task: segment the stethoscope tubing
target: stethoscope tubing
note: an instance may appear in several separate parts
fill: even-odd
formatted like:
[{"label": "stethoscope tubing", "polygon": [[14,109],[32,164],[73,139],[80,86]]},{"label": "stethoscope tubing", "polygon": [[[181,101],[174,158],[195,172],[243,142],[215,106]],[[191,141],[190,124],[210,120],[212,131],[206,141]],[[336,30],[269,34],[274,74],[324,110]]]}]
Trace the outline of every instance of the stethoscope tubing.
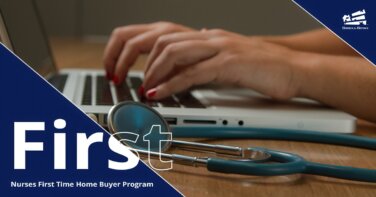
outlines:
[{"label": "stethoscope tubing", "polygon": [[260,139],[279,140],[283,140],[305,142],[311,142],[323,144],[341,145],[344,146],[355,147],[373,150],[376,150],[376,139],[366,137],[356,136],[348,134],[342,134],[312,131],[291,130],[283,129],[250,128],[246,128],[242,127],[238,128],[224,127],[172,127],[173,138],[179,137],[190,138],[205,138],[228,139]]},{"label": "stethoscope tubing", "polygon": [[264,149],[263,151],[267,151],[271,156],[270,161],[277,162],[279,163],[260,163],[247,161],[230,160],[215,158],[208,158],[207,168],[209,171],[238,174],[260,176],[273,176],[297,174],[299,173],[306,174],[317,175],[350,180],[368,182],[376,182],[376,170],[333,165],[310,162],[299,156],[294,154],[271,150]]},{"label": "stethoscope tubing", "polygon": [[[144,125],[154,124],[158,124],[169,132],[172,131],[173,138],[180,137],[218,138],[227,139],[233,138],[242,139],[259,139],[282,140],[305,142],[312,142],[324,144],[330,144],[376,150],[376,139],[351,135],[330,133],[313,131],[308,131],[281,129],[252,128],[238,127],[234,128],[228,127],[190,127],[182,126],[169,128],[169,126],[160,114],[155,110],[145,105],[132,102],[122,102],[111,108],[108,118],[109,129],[113,133],[124,130],[134,130],[145,131]],[[302,157],[295,154],[262,148],[251,147],[246,150],[255,149],[262,150],[257,152],[261,152],[268,156],[265,163],[265,159],[255,160],[249,158],[238,160],[219,158],[210,158],[190,157],[183,155],[169,155],[177,161],[184,161],[183,164],[189,164],[195,166],[206,166],[208,170],[225,173],[230,173],[261,176],[266,176],[287,175],[301,173],[326,176],[344,179],[369,182],[376,182],[376,170],[324,164],[307,161]],[[130,114],[134,114],[133,119],[124,119],[128,121],[121,121]],[[241,152],[242,156],[250,156],[248,151],[246,152]],[[212,146],[204,145],[198,147],[207,149]],[[190,147],[197,144],[187,143]]]},{"label": "stethoscope tubing", "polygon": [[[285,175],[301,173],[331,177],[350,180],[368,182],[376,182],[376,170],[370,169],[324,164],[307,161],[299,155],[267,149],[262,149],[271,155],[270,161],[279,163],[260,163],[231,160],[226,160],[218,158],[209,158],[207,166],[208,170],[225,173],[246,174],[246,175],[265,176]],[[339,145],[374,150],[376,149],[376,140],[372,138],[343,134],[329,133],[313,131],[284,130],[280,129],[247,128],[205,127],[176,127],[172,129],[174,137],[190,137],[226,139],[232,138],[245,139],[259,139],[280,140],[299,141]]]},{"label": "stethoscope tubing", "polygon": [[304,173],[307,174],[317,175],[337,178],[351,180],[355,181],[372,182],[376,182],[376,170],[362,168],[358,168],[347,166],[343,166],[324,164],[306,161],[306,169]]},{"label": "stethoscope tubing", "polygon": [[288,175],[290,174],[303,173],[306,167],[304,159],[300,156],[288,153],[277,151],[263,149],[263,151],[267,151],[271,156],[270,161],[277,162],[279,163],[261,163],[249,161],[230,160],[226,159],[216,158],[208,158],[207,169],[210,171],[225,173],[241,174],[245,175],[264,176]]}]

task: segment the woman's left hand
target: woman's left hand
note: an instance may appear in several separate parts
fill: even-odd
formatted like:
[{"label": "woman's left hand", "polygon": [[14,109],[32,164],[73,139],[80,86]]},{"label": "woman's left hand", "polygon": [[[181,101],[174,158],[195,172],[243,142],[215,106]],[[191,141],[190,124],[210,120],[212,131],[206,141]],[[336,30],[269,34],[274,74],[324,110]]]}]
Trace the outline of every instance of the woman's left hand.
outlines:
[{"label": "woman's left hand", "polygon": [[222,30],[205,30],[198,32],[182,32],[162,35],[154,45],[146,64],[145,77],[144,82],[145,96],[150,99],[160,99],[190,88],[191,86],[203,84],[214,81],[226,84],[233,84],[252,89],[277,99],[287,99],[295,96],[298,90],[298,79],[292,59],[292,50],[282,46],[264,41],[260,38],[254,37],[249,37]]}]

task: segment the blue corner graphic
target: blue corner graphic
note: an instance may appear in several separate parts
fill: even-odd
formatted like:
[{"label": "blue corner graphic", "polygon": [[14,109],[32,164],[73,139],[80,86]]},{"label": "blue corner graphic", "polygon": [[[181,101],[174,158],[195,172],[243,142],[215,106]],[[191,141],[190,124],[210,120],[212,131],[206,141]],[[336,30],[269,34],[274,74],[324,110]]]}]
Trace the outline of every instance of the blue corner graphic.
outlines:
[{"label": "blue corner graphic", "polygon": [[325,26],[346,42],[376,66],[376,1],[368,0],[350,0],[346,1],[340,0],[294,0],[294,2]]},{"label": "blue corner graphic", "polygon": [[[152,196],[158,194],[158,196],[180,196],[182,195],[143,163],[139,162],[135,168],[121,171],[108,168],[108,159],[126,162],[127,158],[110,150],[107,142],[110,134],[91,120],[81,111],[51,86],[5,47],[0,44],[0,82],[1,86],[0,113],[0,154],[1,158],[0,167],[0,190],[1,196],[85,196],[97,195],[116,196]],[[26,151],[26,169],[22,170],[14,169],[14,122],[45,122],[45,130],[39,131],[27,132],[26,136],[27,142],[43,142],[43,151]],[[78,132],[90,135],[97,132],[103,132],[104,139],[102,143],[98,142],[91,145],[89,149],[89,170],[78,170],[76,163],[76,151],[77,145],[76,140]],[[65,119],[66,127],[60,132],[66,134],[66,170],[54,170],[54,134],[57,130],[54,126],[55,119]],[[122,183],[117,187],[99,187],[100,182],[107,183]],[[74,183],[75,187],[58,187],[56,182],[67,183]],[[83,187],[84,184],[97,183],[97,187]]]}]

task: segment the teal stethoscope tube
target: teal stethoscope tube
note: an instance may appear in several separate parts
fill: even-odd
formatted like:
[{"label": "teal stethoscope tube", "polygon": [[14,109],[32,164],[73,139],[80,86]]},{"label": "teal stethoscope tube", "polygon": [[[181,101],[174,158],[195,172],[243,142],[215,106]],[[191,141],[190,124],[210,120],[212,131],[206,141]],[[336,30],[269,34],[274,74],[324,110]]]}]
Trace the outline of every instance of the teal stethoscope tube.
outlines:
[{"label": "teal stethoscope tube", "polygon": [[200,138],[208,138],[227,139],[231,138],[236,139],[236,138],[243,139],[261,139],[280,140],[312,142],[324,144],[329,144],[346,146],[355,147],[374,150],[376,149],[376,139],[366,137],[356,136],[348,134],[340,134],[323,132],[280,129],[251,128],[242,128],[220,127],[172,127],[173,137]]},{"label": "teal stethoscope tube", "polygon": [[[376,140],[371,138],[342,134],[329,133],[314,131],[306,131],[279,129],[251,128],[211,127],[170,127],[159,113],[155,110],[147,106],[140,103],[128,102],[122,102],[111,108],[108,118],[109,129],[113,135],[120,133],[120,135],[115,135],[120,139],[124,138],[121,134],[122,131],[133,131],[142,136],[149,135],[154,127],[153,126],[158,125],[159,130],[168,133],[172,132],[174,137],[182,137],[217,138],[227,139],[231,138],[246,139],[261,139],[282,140],[312,142],[326,144],[331,144],[375,150],[376,148]],[[196,157],[174,154],[163,154],[167,158],[171,159],[185,165],[200,166],[205,166],[208,170],[217,172],[264,176],[287,175],[291,174],[302,173],[332,177],[351,180],[370,182],[376,182],[376,170],[333,165],[310,162],[300,156],[295,154],[262,148],[248,147],[240,152],[241,156],[247,158],[239,160],[219,158]],[[158,142],[165,141],[162,152],[170,147],[172,143],[182,146],[191,147],[195,146],[198,150],[215,150],[216,153],[224,153],[235,150],[238,151],[238,147],[210,146],[208,144],[179,141],[173,141],[171,135],[159,135],[161,132],[152,132],[157,134],[152,136],[152,140]],[[150,148],[148,153],[162,158],[162,154],[155,151],[160,150],[160,143],[155,143],[159,146],[152,147],[148,144],[142,141],[138,141],[134,143],[127,143],[127,145],[141,151],[146,147]],[[261,157],[252,157],[252,153],[263,153]],[[263,156],[267,156],[264,160]]]},{"label": "teal stethoscope tube", "polygon": [[[207,166],[208,170],[225,173],[229,173],[244,174],[262,176],[285,175],[299,173],[318,175],[358,181],[372,182],[376,182],[376,170],[333,165],[324,164],[307,161],[300,156],[294,154],[278,151],[266,149],[261,150],[268,152],[271,156],[271,160],[279,163],[270,163],[266,164],[233,160],[228,160],[217,158],[209,158]],[[375,150],[376,148],[376,140],[371,138],[342,134],[327,133],[323,132],[276,129],[248,128],[205,127],[176,127],[172,129],[174,137],[182,137],[219,138],[260,139],[281,140],[300,141],[339,145]]]},{"label": "teal stethoscope tube", "polygon": [[287,153],[265,149],[260,150],[268,152],[271,156],[270,160],[280,163],[266,164],[255,162],[247,162],[235,160],[231,160],[216,158],[209,158],[207,166],[207,169],[211,171],[226,173],[230,173],[250,175],[263,176],[288,175],[290,174],[303,173],[306,169],[305,165],[306,161],[300,156],[289,153]]},{"label": "teal stethoscope tube", "polygon": [[278,151],[264,150],[271,154],[271,160],[282,163],[263,164],[233,160],[227,160],[216,158],[211,158],[208,160],[207,169],[211,171],[226,173],[230,173],[250,175],[261,176],[266,176],[287,175],[301,173],[331,177],[350,180],[369,182],[376,182],[376,170],[367,169],[344,166],[340,166],[316,163],[307,161],[300,156],[289,153],[285,153]]}]

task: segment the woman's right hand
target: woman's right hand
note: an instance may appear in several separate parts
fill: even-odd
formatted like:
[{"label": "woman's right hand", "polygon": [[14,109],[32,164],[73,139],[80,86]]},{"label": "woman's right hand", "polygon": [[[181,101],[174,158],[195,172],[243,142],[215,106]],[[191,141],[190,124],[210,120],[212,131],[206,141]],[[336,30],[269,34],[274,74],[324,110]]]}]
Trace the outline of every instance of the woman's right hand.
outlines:
[{"label": "woman's right hand", "polygon": [[157,41],[162,35],[180,32],[196,31],[196,30],[180,25],[168,22],[155,22],[157,23],[146,24],[142,24],[125,26],[114,29],[112,33],[105,49],[104,56],[104,64],[107,78],[113,81],[115,85],[119,85],[124,80],[127,75],[128,71],[137,59],[137,57],[141,54],[150,52],[154,45]]}]

